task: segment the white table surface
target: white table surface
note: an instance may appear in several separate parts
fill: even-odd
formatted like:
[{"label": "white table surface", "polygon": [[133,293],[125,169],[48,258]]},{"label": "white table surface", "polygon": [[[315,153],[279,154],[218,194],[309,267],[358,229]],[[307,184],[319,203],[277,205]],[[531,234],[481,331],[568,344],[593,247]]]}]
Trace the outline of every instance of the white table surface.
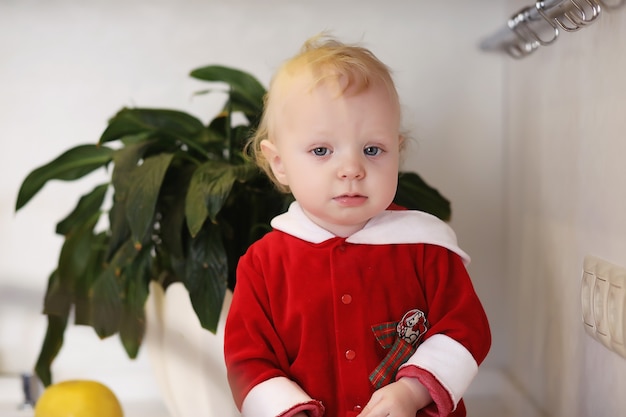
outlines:
[{"label": "white table surface", "polygon": [[[19,377],[0,377],[0,417],[34,417],[34,410],[29,406],[23,406],[24,399]],[[158,399],[151,400],[143,398],[138,400],[128,399],[121,399],[122,406],[125,417],[170,417],[163,403]]]}]

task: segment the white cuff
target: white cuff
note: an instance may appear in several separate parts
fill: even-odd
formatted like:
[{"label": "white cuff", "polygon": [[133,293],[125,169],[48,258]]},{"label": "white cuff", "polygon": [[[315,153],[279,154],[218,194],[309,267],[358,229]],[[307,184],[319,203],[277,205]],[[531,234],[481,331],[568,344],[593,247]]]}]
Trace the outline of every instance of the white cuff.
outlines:
[{"label": "white cuff", "polygon": [[445,335],[437,334],[424,341],[406,363],[399,368],[401,369],[406,366],[412,365],[430,372],[449,393],[453,402],[455,408],[477,373],[478,369],[478,365],[471,353],[461,344],[455,340]]},{"label": "white cuff", "polygon": [[242,406],[242,417],[274,417],[279,415],[299,404],[307,403],[312,400],[302,389],[299,385],[285,377],[275,377],[259,384],[252,388],[244,400]]}]

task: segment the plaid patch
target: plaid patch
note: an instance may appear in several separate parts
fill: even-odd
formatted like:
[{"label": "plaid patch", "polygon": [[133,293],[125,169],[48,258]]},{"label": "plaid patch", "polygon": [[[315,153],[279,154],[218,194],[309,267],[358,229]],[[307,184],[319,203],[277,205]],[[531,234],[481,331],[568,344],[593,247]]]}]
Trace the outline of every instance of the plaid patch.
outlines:
[{"label": "plaid patch", "polygon": [[387,322],[376,325],[371,328],[377,340],[384,349],[390,349],[386,356],[370,375],[369,379],[376,390],[390,383],[394,380],[398,369],[404,363],[415,353],[419,341],[426,332],[428,328],[428,323],[425,314],[421,311],[417,309],[407,311],[400,322]]},{"label": "plaid patch", "polygon": [[400,338],[396,338],[396,339],[387,355],[370,375],[369,379],[376,390],[388,384],[394,380],[398,369],[401,365],[409,359],[416,349],[413,345]]},{"label": "plaid patch", "polygon": [[381,345],[384,349],[388,349],[392,347],[394,343],[397,336],[397,322],[386,322],[378,325],[372,326],[372,330],[377,340]]}]

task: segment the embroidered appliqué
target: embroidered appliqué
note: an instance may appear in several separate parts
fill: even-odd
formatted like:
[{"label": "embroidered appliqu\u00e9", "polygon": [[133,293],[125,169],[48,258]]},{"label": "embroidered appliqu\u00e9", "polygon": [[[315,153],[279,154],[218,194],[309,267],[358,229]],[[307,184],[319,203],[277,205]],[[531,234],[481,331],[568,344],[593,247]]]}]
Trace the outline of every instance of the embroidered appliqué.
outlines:
[{"label": "embroidered appliqu\u00e9", "polygon": [[396,330],[399,337],[414,346],[417,344],[428,329],[428,323],[425,315],[420,309],[413,309],[406,313],[398,324]]}]

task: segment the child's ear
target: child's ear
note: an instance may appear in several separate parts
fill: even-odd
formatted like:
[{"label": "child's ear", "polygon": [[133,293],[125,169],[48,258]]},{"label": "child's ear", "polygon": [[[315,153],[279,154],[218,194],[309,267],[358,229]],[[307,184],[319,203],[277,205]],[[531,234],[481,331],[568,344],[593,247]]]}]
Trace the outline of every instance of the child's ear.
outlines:
[{"label": "child's ear", "polygon": [[268,140],[263,140],[260,144],[261,150],[265,158],[269,163],[271,169],[274,175],[279,182],[284,185],[288,185],[287,178],[282,160],[275,144]]}]

